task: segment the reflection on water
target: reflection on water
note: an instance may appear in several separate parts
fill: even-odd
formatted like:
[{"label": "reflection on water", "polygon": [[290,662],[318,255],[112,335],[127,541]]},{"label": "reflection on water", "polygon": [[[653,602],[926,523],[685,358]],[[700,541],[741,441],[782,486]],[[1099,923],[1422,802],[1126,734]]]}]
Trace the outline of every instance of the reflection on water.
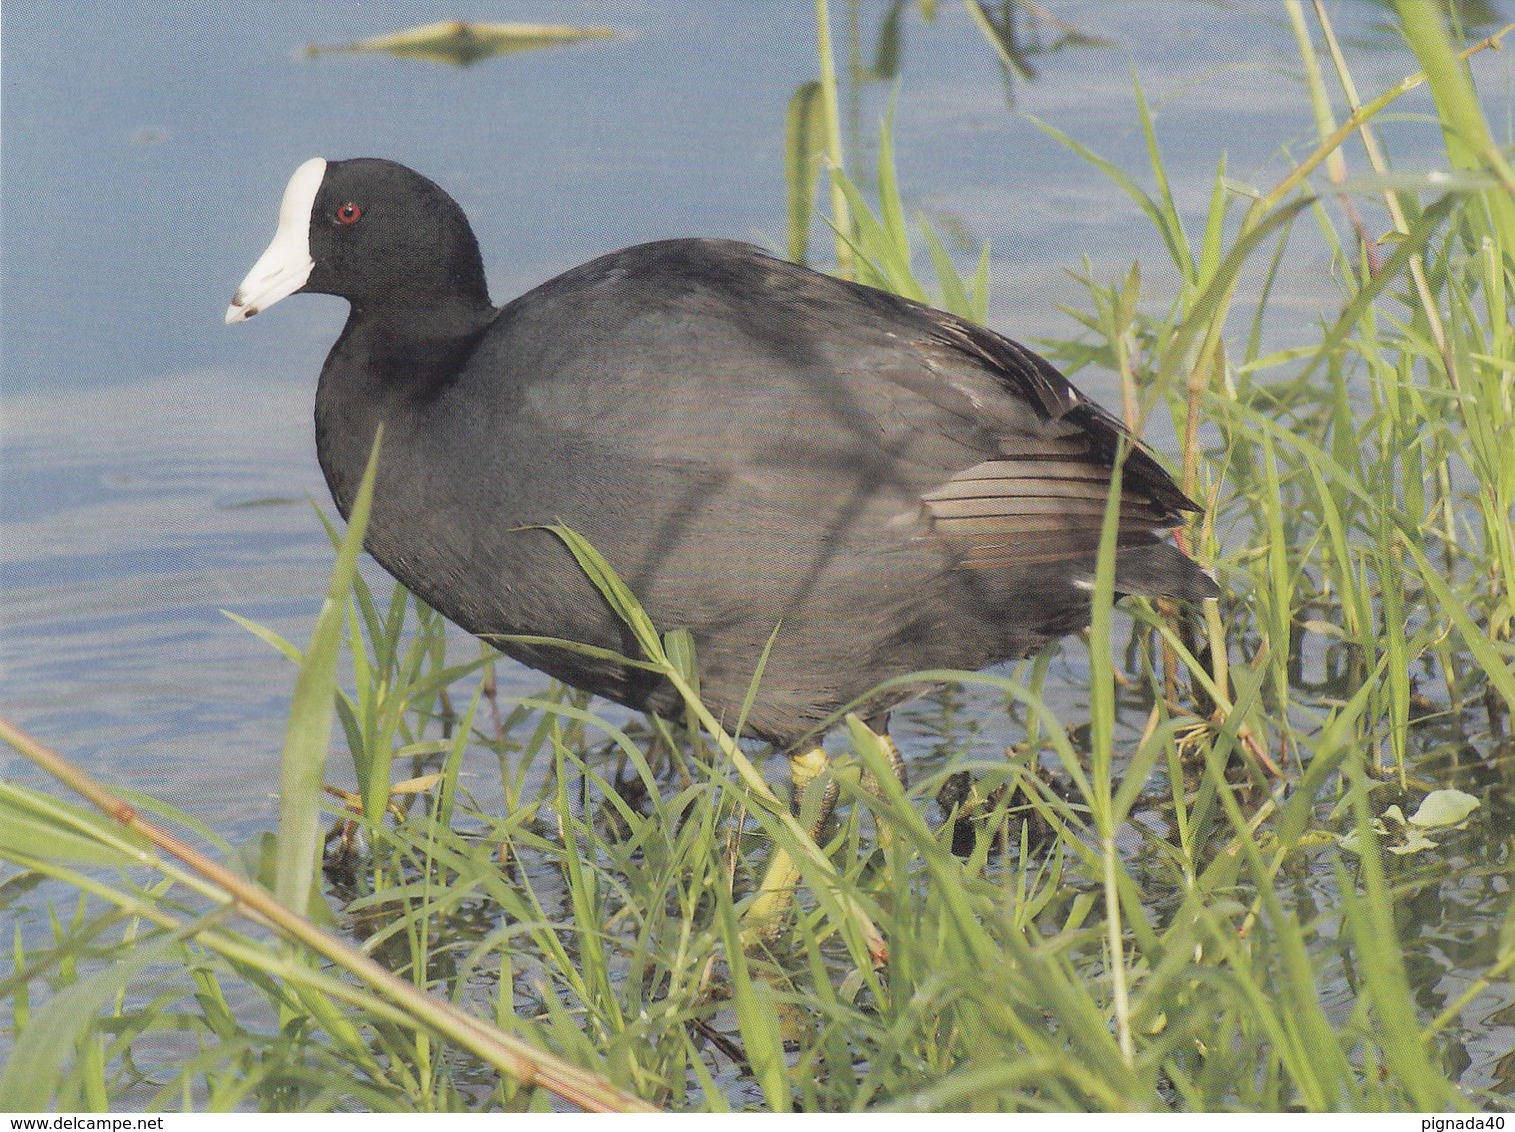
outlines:
[{"label": "reflection on water", "polygon": [[615,33],[612,28],[447,21],[368,38],[350,44],[325,46],[312,44],[305,51],[310,58],[327,54],[383,52],[398,56],[467,67],[490,58],[589,40],[611,38]]},{"label": "reflection on water", "polygon": [[[202,817],[228,835],[268,828],[276,814],[272,797],[293,670],[289,663],[219,613],[224,608],[265,624],[299,644],[308,638],[333,559],[311,501],[334,513],[314,457],[309,385],[270,382],[254,390],[216,373],[153,381],[111,393],[112,413],[99,413],[99,390],[16,397],[6,403],[7,448],[4,665],[8,712],[103,776],[158,796]],[[523,671],[505,693],[535,689],[541,680]],[[370,562],[366,572],[375,585],[389,586],[384,573]],[[20,759],[7,751],[7,774],[25,775]]]},{"label": "reflection on water", "polygon": [[[214,823],[230,820],[254,828],[269,821],[283,699],[293,684],[289,666],[218,614],[222,607],[270,620],[299,639],[314,613],[329,555],[304,498],[320,486],[303,434],[305,389],[294,384],[266,387],[256,395],[216,375],[201,374],[112,391],[106,413],[98,389],[11,398],[6,403],[7,452],[4,655],[8,711],[108,778],[159,794]],[[285,506],[228,510],[255,496],[288,498]]]}]

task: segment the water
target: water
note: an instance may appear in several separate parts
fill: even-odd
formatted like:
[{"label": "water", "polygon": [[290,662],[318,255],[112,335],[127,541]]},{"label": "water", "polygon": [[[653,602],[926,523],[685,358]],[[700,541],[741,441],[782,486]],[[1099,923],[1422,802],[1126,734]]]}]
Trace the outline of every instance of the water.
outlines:
[{"label": "water", "polygon": [[[36,0],[4,7],[3,413],[0,437],[0,711],[109,782],[129,784],[191,812],[234,841],[273,827],[277,760],[293,669],[218,611],[227,608],[304,641],[323,595],[331,551],[307,500],[330,506],[313,454],[311,407],[315,377],[346,312],[339,300],[304,296],[241,328],[221,325],[229,294],[270,237],[279,195],[292,169],[309,156],[387,155],[429,174],[458,198],[474,221],[497,302],[609,249],[671,235],[719,235],[784,246],[784,110],[795,87],[816,77],[810,4],[579,2],[474,4],[470,18],[612,25],[618,37],[454,67],[381,55],[303,55],[306,43],[336,44],[457,14],[422,1],[184,7]],[[1176,197],[1196,235],[1220,153],[1235,181],[1269,188],[1310,145],[1312,118],[1280,7],[1128,2],[1057,4],[1059,17],[1110,42],[1032,55],[1035,79],[1007,78],[961,6],[943,4],[933,26],[906,11],[895,141],[905,195],[946,227],[993,246],[991,326],[1024,339],[1076,332],[1059,305],[1088,306],[1070,271],[1086,256],[1097,279],[1114,279],[1140,258],[1150,296],[1172,293],[1163,251],[1137,208],[1119,189],[1034,126],[1026,114],[1058,126],[1133,173],[1146,168],[1130,78],[1135,72],[1155,110]],[[1415,68],[1372,3],[1338,5],[1359,89],[1374,93]],[[1332,311],[1338,299],[1322,256],[1303,253],[1274,291],[1269,332],[1291,342],[1293,326]],[[1441,141],[1424,96],[1403,102],[1412,117],[1383,127],[1399,169],[1440,167]],[[866,151],[896,86],[888,80],[848,89],[854,148]],[[1482,89],[1509,100],[1511,62],[1490,52],[1475,63]],[[859,12],[858,57],[871,61],[886,4],[868,3]],[[1080,385],[1115,405],[1109,375],[1084,373]],[[834,4],[839,57],[849,55],[848,12]],[[540,677],[512,669],[505,693],[537,689]],[[4,752],[3,774],[37,782],[28,765]]]}]

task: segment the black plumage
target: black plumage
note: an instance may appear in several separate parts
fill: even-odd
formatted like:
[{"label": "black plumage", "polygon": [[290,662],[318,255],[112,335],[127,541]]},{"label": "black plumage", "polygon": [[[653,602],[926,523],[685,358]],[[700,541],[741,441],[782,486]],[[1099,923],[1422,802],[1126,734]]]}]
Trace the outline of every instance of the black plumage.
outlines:
[{"label": "black plumage", "polygon": [[[336,502],[346,516],[379,424],[386,435],[366,546],[389,571],[448,618],[477,635],[542,634],[625,651],[628,634],[555,536],[532,525],[563,523],[580,532],[611,562],[661,629],[687,628],[695,640],[704,698],[733,722],[770,634],[779,629],[748,723],[750,732],[792,749],[835,712],[886,679],[929,668],[977,669],[1025,653],[1084,623],[1120,424],[1026,347],[939,310],[796,266],[745,244],[709,239],[670,240],[627,248],[573,269],[496,310],[489,304],[478,247],[462,210],[434,183],[391,161],[325,162],[309,213],[307,290],[347,296],[353,311],[322,372],[316,400],[318,457]],[[1118,591],[1194,600],[1216,596],[1215,582],[1164,538],[1194,507],[1146,450],[1134,445],[1124,467],[1116,573]],[[672,689],[637,670],[566,651],[501,643],[506,653],[580,688],[653,712],[680,710]],[[257,313],[257,295],[239,293],[232,312]],[[877,714],[908,693],[899,689],[868,705]]]}]

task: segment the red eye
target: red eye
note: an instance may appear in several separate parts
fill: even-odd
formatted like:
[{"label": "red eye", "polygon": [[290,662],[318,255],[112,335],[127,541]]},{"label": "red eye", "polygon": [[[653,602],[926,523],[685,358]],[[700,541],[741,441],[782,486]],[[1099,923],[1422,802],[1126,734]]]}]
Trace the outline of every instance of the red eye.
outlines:
[{"label": "red eye", "polygon": [[361,219],[363,212],[360,206],[352,202],[346,202],[337,208],[334,214],[335,221],[342,225],[353,225]]}]

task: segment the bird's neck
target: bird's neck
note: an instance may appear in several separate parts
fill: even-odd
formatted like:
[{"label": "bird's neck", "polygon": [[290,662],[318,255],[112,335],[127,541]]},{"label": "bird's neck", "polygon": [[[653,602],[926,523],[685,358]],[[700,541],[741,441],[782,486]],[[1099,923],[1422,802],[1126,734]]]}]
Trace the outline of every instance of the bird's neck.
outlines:
[{"label": "bird's neck", "polygon": [[411,306],[390,301],[366,307],[355,302],[346,326],[333,348],[330,361],[344,355],[364,364],[352,367],[352,373],[394,392],[403,391],[410,397],[430,395],[457,374],[496,312],[487,301],[458,297]]},{"label": "bird's neck", "polygon": [[395,430],[414,427],[428,416],[428,407],[447,394],[494,315],[492,306],[461,303],[429,310],[424,317],[396,317],[392,307],[375,307],[385,313],[375,314],[355,304],[345,328],[329,354],[317,388],[315,418],[318,457],[332,494],[344,518],[348,513],[379,426],[386,426],[386,450],[405,447],[409,439]]}]

